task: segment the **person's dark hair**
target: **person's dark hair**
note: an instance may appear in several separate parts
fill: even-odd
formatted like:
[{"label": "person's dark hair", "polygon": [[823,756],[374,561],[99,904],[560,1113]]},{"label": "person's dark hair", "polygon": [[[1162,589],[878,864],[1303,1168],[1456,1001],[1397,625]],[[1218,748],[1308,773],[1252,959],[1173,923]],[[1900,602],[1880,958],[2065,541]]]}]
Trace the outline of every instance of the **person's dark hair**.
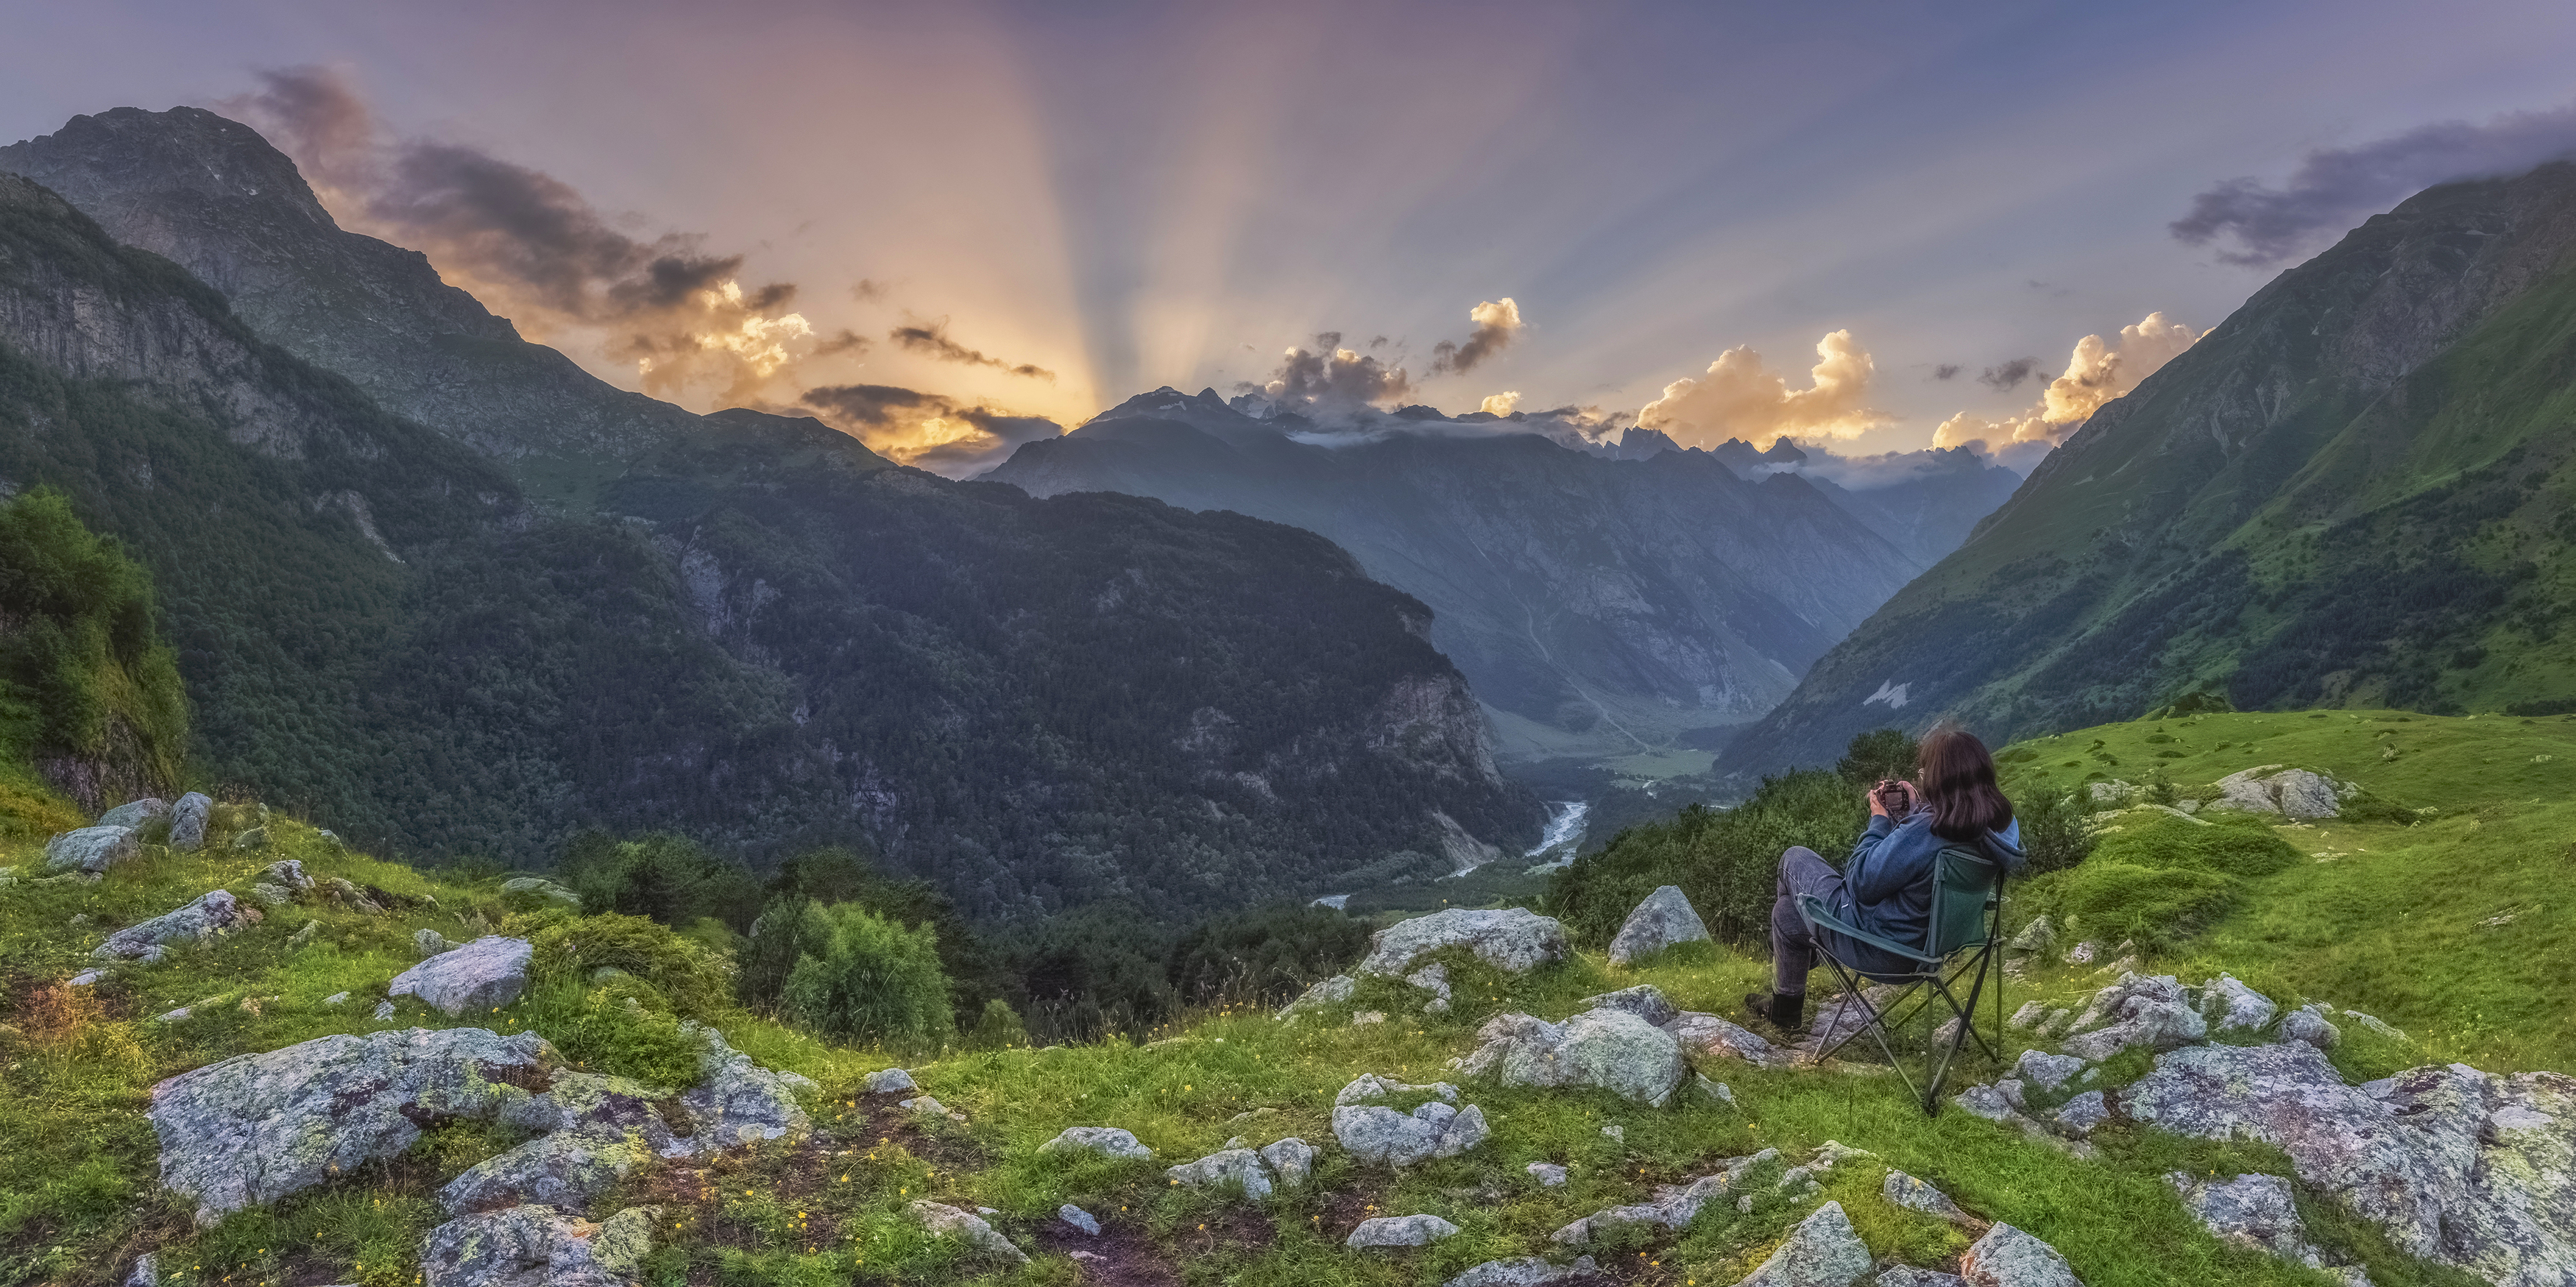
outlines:
[{"label": "person's dark hair", "polygon": [[1933,816],[1931,831],[1944,840],[1969,841],[2007,826],[2014,816],[2011,804],[1998,788],[1994,760],[1982,742],[1963,729],[1944,725],[1923,737],[1919,753],[1920,785]]}]

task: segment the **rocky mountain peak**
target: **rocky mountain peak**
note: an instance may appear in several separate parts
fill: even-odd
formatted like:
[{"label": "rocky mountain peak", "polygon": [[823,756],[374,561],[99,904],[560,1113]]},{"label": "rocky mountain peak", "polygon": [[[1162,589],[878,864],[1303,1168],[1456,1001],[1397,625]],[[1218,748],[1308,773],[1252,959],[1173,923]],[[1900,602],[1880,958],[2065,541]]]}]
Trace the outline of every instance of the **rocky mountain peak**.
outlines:
[{"label": "rocky mountain peak", "polygon": [[116,201],[133,192],[185,193],[204,200],[257,201],[336,233],[338,226],[291,160],[251,127],[200,108],[181,107],[158,113],[122,106],[100,114],[74,116],[55,133],[0,148],[0,168],[35,177],[77,205]]}]

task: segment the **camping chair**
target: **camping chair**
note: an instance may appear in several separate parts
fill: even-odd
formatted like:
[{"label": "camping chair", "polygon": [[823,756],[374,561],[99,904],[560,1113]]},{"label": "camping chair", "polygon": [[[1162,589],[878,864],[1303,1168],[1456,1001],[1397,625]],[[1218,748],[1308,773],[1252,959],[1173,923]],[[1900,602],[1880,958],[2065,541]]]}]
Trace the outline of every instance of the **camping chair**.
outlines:
[{"label": "camping chair", "polygon": [[[1820,1062],[1866,1030],[1921,1101],[1928,1116],[1938,1114],[1940,1089],[1953,1062],[1971,1035],[1991,1059],[2001,1060],[1997,1045],[1976,1029],[1973,1015],[1993,972],[1996,1041],[2002,1034],[2002,988],[1994,957],[2000,944],[2000,914],[2003,868],[1972,848],[1950,845],[1936,855],[1929,942],[1919,949],[1874,934],[1841,920],[1816,896],[1799,895],[1795,905],[1808,925],[1817,950],[1846,990],[1826,1031],[1832,1033],[1849,1006],[1859,1005],[1866,1021],[1817,1054]],[[1924,1043],[1925,1078],[1919,1086],[1889,1041],[1913,1018],[1927,1009],[1937,997],[1954,1019],[1946,1038],[1936,1025]],[[1838,955],[1827,929],[1912,965],[1897,973],[1863,971]],[[1873,1005],[1863,993],[1863,979],[1902,988],[1884,1009]],[[1964,1003],[1953,989],[1974,970]]]}]

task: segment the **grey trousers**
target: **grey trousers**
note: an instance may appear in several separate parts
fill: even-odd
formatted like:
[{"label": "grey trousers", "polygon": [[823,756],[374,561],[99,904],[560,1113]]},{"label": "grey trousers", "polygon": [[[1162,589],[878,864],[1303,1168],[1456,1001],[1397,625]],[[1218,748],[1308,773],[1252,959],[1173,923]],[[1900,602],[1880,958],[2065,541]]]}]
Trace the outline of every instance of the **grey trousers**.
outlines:
[{"label": "grey trousers", "polygon": [[1800,895],[1816,897],[1835,907],[1843,902],[1844,884],[1842,877],[1815,852],[1805,847],[1791,847],[1784,852],[1779,863],[1775,902],[1771,917],[1771,943],[1774,956],[1775,993],[1804,995],[1807,976],[1816,963],[1816,947],[1809,928],[1799,913],[1793,900]]}]

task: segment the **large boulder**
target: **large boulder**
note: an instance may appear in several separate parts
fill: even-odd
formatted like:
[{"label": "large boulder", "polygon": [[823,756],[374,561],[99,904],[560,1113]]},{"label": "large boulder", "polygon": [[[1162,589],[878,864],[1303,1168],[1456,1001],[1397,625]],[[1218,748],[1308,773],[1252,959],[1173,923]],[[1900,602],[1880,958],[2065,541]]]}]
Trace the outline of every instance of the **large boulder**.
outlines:
[{"label": "large boulder", "polygon": [[159,798],[148,797],[125,803],[107,811],[100,816],[96,825],[128,827],[139,831],[149,823],[170,816],[171,806],[169,802]]},{"label": "large boulder", "polygon": [[640,1276],[658,1207],[628,1208],[597,1224],[541,1206],[529,1205],[465,1216],[432,1229],[424,1240],[421,1265],[424,1287],[630,1287]]},{"label": "large boulder", "polygon": [[1737,1287],[1850,1287],[1874,1268],[1874,1257],[1854,1229],[1839,1202],[1828,1201],[1793,1229],[1785,1241],[1752,1274],[1741,1280]]},{"label": "large boulder", "polygon": [[201,793],[190,792],[181,796],[173,805],[168,843],[175,851],[194,852],[202,848],[213,805],[212,799]]},{"label": "large boulder", "polygon": [[1455,909],[1406,920],[1375,933],[1370,953],[1356,969],[1361,974],[1401,975],[1410,971],[1421,957],[1444,948],[1463,947],[1488,964],[1515,975],[1567,957],[1572,953],[1561,923],[1520,908],[1492,910]]},{"label": "large boulder", "polygon": [[2063,1256],[2046,1242],[2010,1225],[1997,1222],[1966,1251],[1961,1262],[1961,1277],[1972,1287],[2083,1287]]},{"label": "large boulder", "polygon": [[2308,1242],[2290,1184],[2279,1176],[2243,1173],[2223,1181],[2176,1172],[2166,1176],[2199,1222],[2221,1240],[2232,1242],[2315,1268],[2323,1264],[2319,1251]]},{"label": "large boulder", "polygon": [[1491,1135],[1481,1108],[1471,1105],[1462,1110],[1436,1100],[1418,1106],[1409,1114],[1379,1105],[1347,1105],[1334,1108],[1331,1122],[1337,1140],[1360,1162],[1402,1167],[1437,1158],[1454,1157],[1475,1147]]},{"label": "large boulder", "polygon": [[2303,821],[2337,817],[2343,792],[2332,778],[2303,769],[2285,769],[2277,765],[2266,765],[2233,774],[2214,783],[2221,796],[2204,807],[2208,810],[2231,810]]},{"label": "large boulder", "polygon": [[533,948],[526,939],[488,936],[433,956],[396,976],[388,988],[389,996],[413,996],[451,1016],[494,1009],[514,1002],[524,991]]},{"label": "large boulder", "polygon": [[1711,936],[1703,921],[1677,886],[1665,885],[1654,890],[1633,909],[1608,947],[1608,959],[1613,965],[1625,966],[1638,962],[1679,943],[1709,940]]},{"label": "large boulder", "polygon": [[422,1123],[457,1118],[492,1120],[534,1097],[518,1083],[542,1079],[561,1063],[553,1048],[532,1033],[504,1037],[483,1029],[406,1029],[359,1036],[333,1035],[258,1054],[240,1056],[169,1078],[154,1087],[147,1116],[160,1140],[162,1184],[197,1203],[198,1222],[205,1225],[244,1207],[276,1200],[377,1159],[399,1155],[419,1137]]},{"label": "large boulder", "polygon": [[1070,1154],[1093,1153],[1116,1159],[1151,1159],[1154,1155],[1153,1150],[1139,1142],[1131,1132],[1122,1128],[1094,1127],[1071,1127],[1039,1146],[1039,1152],[1046,1154]]},{"label": "large boulder", "polygon": [[45,868],[49,872],[77,872],[96,875],[139,854],[140,847],[135,828],[116,825],[98,825],[65,832],[52,837],[47,843]]},{"label": "large boulder", "polygon": [[1767,1149],[1755,1154],[1721,1161],[1718,1172],[1679,1184],[1658,1186],[1646,1202],[1609,1208],[1565,1225],[1551,1234],[1551,1240],[1564,1245],[1586,1245],[1595,1235],[1620,1225],[1640,1224],[1675,1230],[1687,1227],[1706,1203],[1731,1193],[1753,1167],[1780,1157],[1775,1149]]},{"label": "large boulder", "polygon": [[1016,1266],[1027,1262],[1026,1255],[978,1215],[952,1206],[925,1200],[914,1200],[909,1210],[933,1235],[956,1240],[966,1248],[970,1256]]},{"label": "large boulder", "polygon": [[257,919],[257,913],[241,905],[229,892],[215,889],[179,909],[126,928],[108,937],[92,954],[101,958],[146,958],[158,961],[161,949],[170,943],[199,941],[220,935]]},{"label": "large boulder", "polygon": [[2190,1138],[2255,1140],[2281,1148],[2302,1180],[2347,1210],[2381,1227],[2400,1251],[2472,1273],[2500,1287],[2542,1287],[2576,1280],[2576,1089],[2576,1079],[2547,1071],[2495,1077],[2463,1065],[2418,1068],[2360,1086],[2348,1085],[2319,1049],[2302,1041],[2260,1046],[2195,1046],[2160,1055],[2153,1070],[2122,1093],[2128,1117]]},{"label": "large boulder", "polygon": [[1478,1030],[1479,1048],[1452,1064],[1468,1076],[1496,1075],[1506,1086],[1598,1086],[1636,1102],[1660,1107],[1667,1102],[1688,1071],[1679,1042],[1672,1034],[1625,1010],[1597,1009],[1580,1013],[1557,1025],[1518,1012],[1497,1016]]}]

